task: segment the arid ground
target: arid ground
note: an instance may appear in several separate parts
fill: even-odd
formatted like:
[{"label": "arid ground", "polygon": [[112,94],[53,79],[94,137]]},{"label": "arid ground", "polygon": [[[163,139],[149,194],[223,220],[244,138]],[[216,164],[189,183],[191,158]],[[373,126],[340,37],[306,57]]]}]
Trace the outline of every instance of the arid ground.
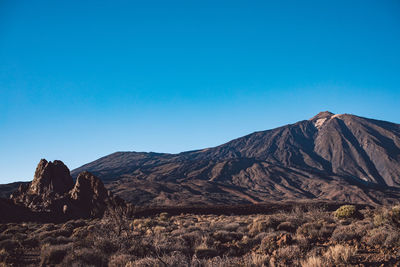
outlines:
[{"label": "arid ground", "polygon": [[290,211],[277,211],[271,214],[234,215],[190,214],[170,215],[164,212],[153,216],[130,218],[118,215],[106,214],[102,219],[82,220],[71,220],[61,224],[47,223],[9,223],[0,225],[0,266],[182,266],[341,266],[398,266],[400,262],[400,206],[359,209],[355,206],[348,205],[333,211],[317,208],[305,211],[298,207]]}]

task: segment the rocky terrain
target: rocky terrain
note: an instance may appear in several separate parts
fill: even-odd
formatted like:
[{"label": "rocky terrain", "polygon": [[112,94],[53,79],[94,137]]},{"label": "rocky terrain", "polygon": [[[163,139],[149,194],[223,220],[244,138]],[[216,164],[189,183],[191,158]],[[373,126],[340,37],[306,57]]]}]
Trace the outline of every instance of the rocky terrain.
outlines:
[{"label": "rocky terrain", "polygon": [[57,160],[53,162],[42,159],[39,163],[36,169],[33,181],[29,183],[23,183],[19,185],[18,190],[11,194],[9,199],[0,199],[0,207],[3,215],[0,218],[0,222],[18,221],[64,221],[76,218],[89,218],[102,217],[106,210],[112,210],[125,209],[128,207],[121,198],[113,196],[104,186],[101,180],[89,172],[81,172],[74,183],[69,170],[61,161]]},{"label": "rocky terrain", "polygon": [[299,266],[307,267],[340,266],[400,266],[400,206],[372,208],[347,205],[334,210],[308,207],[307,211],[299,207],[288,211],[278,210],[270,212],[242,215],[226,215],[185,213],[174,215],[165,212],[148,216],[131,218],[105,215],[101,218],[71,220],[61,223],[41,223],[33,222],[0,224],[0,266],[107,266],[111,267],[154,266]]},{"label": "rocky terrain", "polygon": [[[309,120],[267,131],[254,133],[214,148],[175,154],[120,152],[112,154],[72,171],[59,160],[49,161],[43,159],[39,162],[32,181],[28,183],[16,183],[0,186],[4,198],[0,198],[0,266],[268,266],[400,266],[400,205],[396,204],[400,199],[399,163],[400,159],[400,125],[362,118],[351,115],[339,115],[323,112]],[[127,204],[123,198],[134,204]]]},{"label": "rocky terrain", "polygon": [[216,147],[176,154],[125,152],[117,152],[94,161],[72,171],[74,178],[82,171],[89,171],[99,177],[113,193],[136,205],[147,206],[208,204],[255,204],[273,200],[278,201],[314,199],[376,204],[384,204],[397,203],[400,198],[400,125],[388,122],[369,119],[347,114],[333,114],[329,112],[321,112],[312,118],[271,130],[256,132]]}]

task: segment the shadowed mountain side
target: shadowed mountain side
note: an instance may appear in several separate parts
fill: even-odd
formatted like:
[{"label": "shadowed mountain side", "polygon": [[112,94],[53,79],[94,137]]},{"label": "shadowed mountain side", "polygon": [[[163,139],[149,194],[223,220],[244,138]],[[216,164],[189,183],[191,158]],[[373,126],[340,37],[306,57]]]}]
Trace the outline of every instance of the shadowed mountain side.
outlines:
[{"label": "shadowed mountain side", "polygon": [[[272,200],[277,201],[282,201],[304,199],[319,199],[350,202],[355,203],[394,203],[400,198],[400,192],[396,190],[368,188],[359,184],[350,183],[337,176],[326,176],[320,173],[291,168],[282,167],[264,162],[254,161],[251,165],[239,170],[233,171],[240,160],[236,159],[215,164],[212,169],[206,165],[200,169],[194,169],[186,174],[177,171],[183,168],[179,164],[173,167],[169,164],[169,172],[165,172],[165,169],[155,170],[150,175],[142,174],[136,174],[132,176],[125,175],[118,180],[107,184],[107,188],[127,201],[139,206],[186,205],[236,204],[247,203],[257,204]],[[204,179],[195,178],[201,172]],[[246,159],[242,166],[247,165],[250,160]],[[168,177],[182,177],[179,179],[168,179]],[[157,179],[160,175],[164,175],[164,179]]]}]

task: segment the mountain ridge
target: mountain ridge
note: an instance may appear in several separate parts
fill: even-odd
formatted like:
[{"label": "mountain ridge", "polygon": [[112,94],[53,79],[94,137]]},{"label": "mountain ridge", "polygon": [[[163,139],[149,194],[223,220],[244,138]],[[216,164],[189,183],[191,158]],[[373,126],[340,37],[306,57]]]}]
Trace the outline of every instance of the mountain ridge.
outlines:
[{"label": "mountain ridge", "polygon": [[267,200],[300,199],[319,199],[376,203],[397,201],[400,184],[400,124],[360,117],[350,114],[334,114],[326,110],[309,119],[268,130],[255,132],[235,139],[218,146],[173,154],[150,152],[116,152],[84,165],[71,172],[73,176],[82,171],[90,171],[102,179],[110,190],[131,202],[140,205],[175,205],[185,203],[195,203],[216,204],[262,202]]}]

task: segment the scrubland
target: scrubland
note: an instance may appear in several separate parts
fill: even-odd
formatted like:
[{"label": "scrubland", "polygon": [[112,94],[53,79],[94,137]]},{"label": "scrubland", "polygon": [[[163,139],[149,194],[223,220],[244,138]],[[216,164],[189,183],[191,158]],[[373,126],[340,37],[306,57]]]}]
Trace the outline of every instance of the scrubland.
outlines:
[{"label": "scrubland", "polygon": [[279,212],[272,214],[234,215],[207,215],[185,214],[174,216],[164,213],[149,217],[131,218],[108,214],[101,219],[89,220],[74,220],[59,224],[42,224],[36,223],[0,224],[0,266],[127,266],[287,266],[400,266],[400,206],[358,210],[353,206],[345,206],[333,212],[316,209],[305,211],[298,208],[288,212]]}]

